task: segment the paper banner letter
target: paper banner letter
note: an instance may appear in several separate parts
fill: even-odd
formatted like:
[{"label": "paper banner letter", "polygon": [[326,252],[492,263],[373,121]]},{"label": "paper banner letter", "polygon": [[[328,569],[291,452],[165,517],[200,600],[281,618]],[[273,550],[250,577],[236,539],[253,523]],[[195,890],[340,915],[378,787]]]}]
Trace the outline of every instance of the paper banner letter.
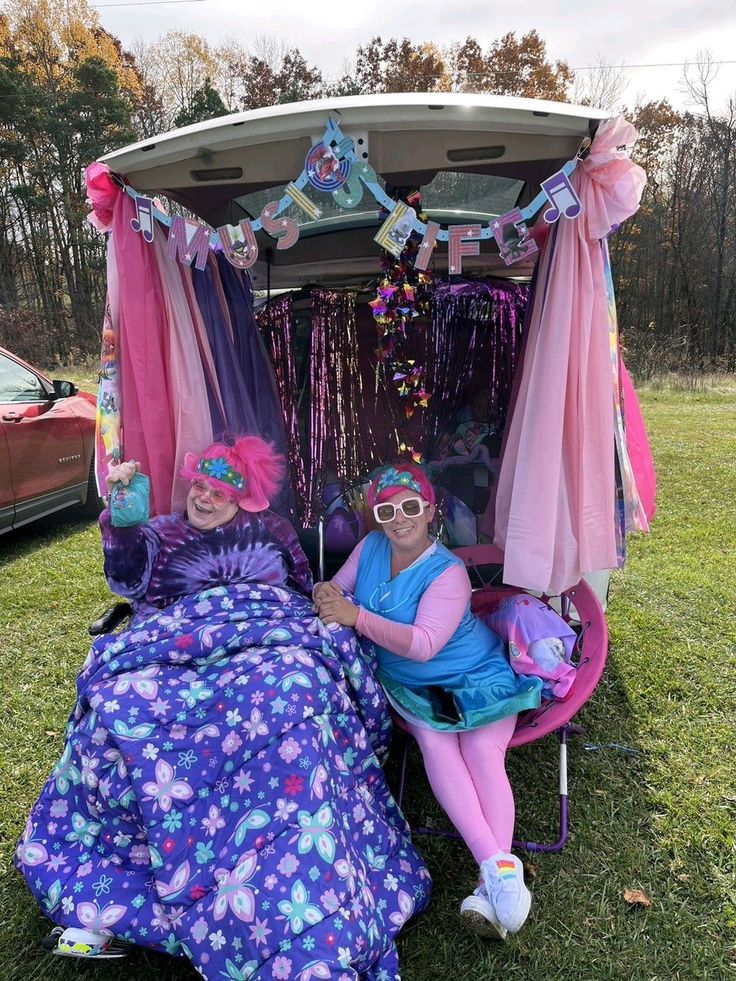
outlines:
[{"label": "paper banner letter", "polygon": [[290,182],[286,187],[284,192],[300,209],[306,213],[311,220],[316,221],[320,218],[322,213],[320,208],[309,199],[304,193],[294,182]]},{"label": "paper banner letter", "polygon": [[462,257],[466,255],[478,255],[480,250],[479,240],[481,232],[481,224],[451,226],[448,230],[448,270],[451,275],[460,275],[462,271]]},{"label": "paper banner letter", "polygon": [[260,216],[263,229],[271,236],[277,238],[276,250],[283,250],[291,248],[299,238],[299,229],[295,221],[289,218],[277,219],[273,217],[277,212],[279,205],[279,201],[273,201],[265,205]]},{"label": "paper banner letter", "polygon": [[150,198],[138,195],[134,198],[136,209],[136,217],[131,219],[130,225],[134,231],[142,234],[144,241],[149,244],[153,241],[154,235],[153,202]]},{"label": "paper banner letter", "polygon": [[548,224],[556,222],[562,215],[569,219],[578,217],[582,210],[582,205],[567,175],[562,170],[541,182],[541,186],[552,206],[544,212],[543,217]]},{"label": "paper banner letter", "polygon": [[235,267],[241,269],[247,269],[254,265],[258,258],[259,251],[254,232],[249,221],[243,218],[237,226],[225,225],[219,226],[217,230],[226,260]]},{"label": "paper banner letter", "polygon": [[403,250],[406,242],[413,230],[413,224],[416,219],[416,213],[403,202],[398,201],[389,215],[380,228],[374,239],[380,246],[398,258]]},{"label": "paper banner letter", "polygon": [[440,227],[438,223],[430,220],[427,224],[426,230],[423,238],[418,248],[418,251],[414,263],[415,268],[421,270],[426,270],[430,261]]},{"label": "paper banner letter", "polygon": [[333,192],[332,198],[340,207],[349,209],[358,205],[363,197],[363,184],[377,184],[377,175],[374,169],[368,164],[364,162],[355,162],[352,166],[346,181],[339,189]]},{"label": "paper banner letter", "polygon": [[174,216],[167,240],[167,254],[169,258],[174,260],[178,259],[191,267],[192,260],[196,259],[195,266],[198,270],[202,270],[206,267],[209,251],[209,228],[198,223],[186,220],[179,216]]},{"label": "paper banner letter", "polygon": [[492,232],[499,248],[499,254],[507,266],[516,262],[537,252],[538,246],[532,237],[528,235],[528,229],[523,220],[520,210],[517,208],[499,217],[491,223]]}]

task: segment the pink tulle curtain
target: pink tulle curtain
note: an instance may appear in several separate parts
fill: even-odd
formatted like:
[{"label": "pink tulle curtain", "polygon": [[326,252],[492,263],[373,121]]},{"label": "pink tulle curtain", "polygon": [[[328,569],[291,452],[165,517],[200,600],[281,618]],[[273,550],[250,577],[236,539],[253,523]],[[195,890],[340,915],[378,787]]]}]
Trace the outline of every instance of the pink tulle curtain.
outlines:
[{"label": "pink tulle curtain", "polygon": [[[151,512],[159,514],[183,509],[187,489],[177,476],[185,452],[200,449],[213,440],[202,359],[198,347],[197,332],[179,266],[166,256],[165,237],[160,231],[149,246],[139,234],[132,233],[130,223],[136,214],[133,200],[116,185],[103,165],[94,164],[87,170],[88,193],[93,209],[90,220],[101,231],[113,232],[108,254],[108,296],[105,327],[116,347],[114,386],[98,400],[98,445],[103,451],[98,462],[98,480],[102,486],[109,462],[123,454],[126,459],[135,459],[151,481]],[[117,418],[109,412],[113,394],[121,411]]]},{"label": "pink tulle curtain", "polygon": [[579,164],[572,179],[583,206],[583,214],[576,220],[559,219],[542,252],[533,303],[528,320],[523,365],[516,387],[513,413],[508,425],[496,494],[495,543],[505,551],[505,578],[508,583],[537,590],[558,592],[577,583],[584,573],[617,565],[614,462],[613,389],[609,336],[609,317],[601,240],[637,210],[646,179],[643,170],[631,162],[623,147],[633,144],[636,130],[621,117],[602,123],[586,158]]},{"label": "pink tulle curtain", "polygon": [[198,348],[197,333],[183,285],[179,264],[171,261],[166,254],[166,243],[162,234],[152,242],[159,271],[168,330],[168,360],[166,366],[166,375],[171,381],[169,388],[169,404],[170,422],[173,439],[173,477],[169,511],[176,512],[184,511],[188,489],[187,483],[177,478],[186,453],[200,450],[213,442],[213,430],[207,404],[207,389],[203,364]]},{"label": "pink tulle curtain", "polygon": [[112,232],[115,245],[115,269],[112,274],[117,277],[119,304],[118,310],[121,396],[123,408],[123,445],[125,458],[138,461],[143,472],[149,475],[151,483],[151,509],[154,514],[170,513],[175,463],[175,436],[171,412],[171,383],[167,370],[169,344],[163,287],[155,252],[139,235],[131,234],[130,221],[135,215],[134,202],[122,193],[115,202]]}]

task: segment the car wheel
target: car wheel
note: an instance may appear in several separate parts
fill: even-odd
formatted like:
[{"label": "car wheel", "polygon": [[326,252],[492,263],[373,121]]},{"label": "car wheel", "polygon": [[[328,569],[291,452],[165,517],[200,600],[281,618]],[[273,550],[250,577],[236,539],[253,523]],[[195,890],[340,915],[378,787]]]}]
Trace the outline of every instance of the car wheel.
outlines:
[{"label": "car wheel", "polygon": [[99,496],[96,483],[95,472],[95,459],[93,455],[90,465],[88,478],[87,495],[85,504],[81,506],[82,514],[88,517],[98,517],[104,506],[104,502]]}]

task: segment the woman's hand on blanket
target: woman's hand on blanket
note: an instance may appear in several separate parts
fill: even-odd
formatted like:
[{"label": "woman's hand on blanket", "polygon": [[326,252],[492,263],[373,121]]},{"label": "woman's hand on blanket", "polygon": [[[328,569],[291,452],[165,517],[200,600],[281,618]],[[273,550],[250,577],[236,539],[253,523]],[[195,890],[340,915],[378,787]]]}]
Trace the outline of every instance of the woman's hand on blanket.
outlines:
[{"label": "woman's hand on blanket", "polygon": [[319,603],[321,599],[329,595],[333,595],[335,591],[335,588],[331,582],[318,582],[313,585],[312,597],[316,606]]},{"label": "woman's hand on blanket", "polygon": [[136,472],[140,470],[139,462],[131,460],[117,464],[111,465],[105,479],[109,491],[117,481],[126,486],[129,484]]},{"label": "woman's hand on blanket", "polygon": [[359,608],[343,597],[338,587],[330,583],[319,583],[320,588],[318,595],[315,586],[314,598],[318,613],[325,624],[336,623],[353,628],[356,624]]}]

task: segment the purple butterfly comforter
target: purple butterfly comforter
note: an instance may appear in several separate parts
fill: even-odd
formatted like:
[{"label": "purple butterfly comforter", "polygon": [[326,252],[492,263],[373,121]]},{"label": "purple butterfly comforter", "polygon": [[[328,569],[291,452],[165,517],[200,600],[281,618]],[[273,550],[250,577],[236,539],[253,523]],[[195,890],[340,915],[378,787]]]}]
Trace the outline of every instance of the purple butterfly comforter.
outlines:
[{"label": "purple butterfly comforter", "polygon": [[388,789],[376,755],[385,752],[390,731],[384,698],[371,670],[369,646],[363,651],[351,630],[321,625],[307,599],[286,588],[246,583],[208,589],[135,623],[129,631],[96,639],[78,681],[78,701],[67,727],[65,749],[31,813],[16,861],[45,913],[56,923],[107,931],[141,945],[188,957],[206,979],[389,979],[399,977],[394,938],[407,918],[427,905],[430,885],[427,871],[409,839],[407,826]]}]

